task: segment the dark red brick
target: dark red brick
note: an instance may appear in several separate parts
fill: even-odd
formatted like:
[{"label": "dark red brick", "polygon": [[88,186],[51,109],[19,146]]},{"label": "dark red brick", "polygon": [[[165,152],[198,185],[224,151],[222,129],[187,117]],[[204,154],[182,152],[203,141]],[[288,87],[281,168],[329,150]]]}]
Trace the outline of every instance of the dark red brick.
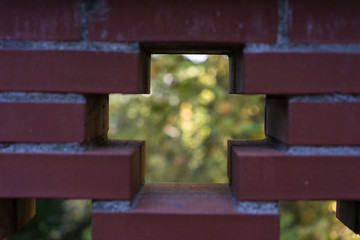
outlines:
[{"label": "dark red brick", "polygon": [[13,233],[17,231],[29,221],[35,214],[35,199],[0,199],[0,239],[2,239]]},{"label": "dark red brick", "polygon": [[167,239],[178,240],[186,239],[190,240],[221,239],[228,240],[236,239],[240,236],[244,239],[278,239],[279,223],[279,216],[275,213],[246,213],[237,211],[234,206],[234,202],[229,187],[224,184],[165,183],[154,183],[150,184],[146,184],[143,192],[141,192],[137,200],[130,210],[123,212],[119,212],[102,209],[93,209],[92,218],[92,239],[106,239],[110,240],[114,239],[149,240]]},{"label": "dark red brick", "polygon": [[346,199],[359,199],[360,193],[357,186],[360,179],[358,172],[360,166],[359,155],[355,154],[291,154],[262,143],[257,146],[233,142],[231,160],[231,187],[235,196],[239,200],[251,200],[262,201],[285,200],[323,200]]},{"label": "dark red brick", "polygon": [[289,16],[288,20],[289,24],[289,37],[292,42],[330,43],[353,43],[360,42],[360,2],[356,0],[345,0],[340,3],[336,0],[329,0],[325,2],[321,0],[306,1],[298,0],[289,0]]},{"label": "dark red brick", "polygon": [[360,107],[360,101],[338,102],[316,102],[289,100],[282,98],[267,98],[266,117],[266,125],[265,130],[266,134],[280,141],[290,145],[360,145],[360,129],[356,127],[360,121],[360,113],[358,110]]},{"label": "dark red brick", "polygon": [[80,25],[81,21],[80,16],[80,0],[51,1],[41,0],[34,1],[18,0],[13,0],[9,1],[0,1],[0,39],[5,40],[80,40]]},{"label": "dark red brick", "polygon": [[145,150],[142,142],[135,142],[119,141],[108,146],[98,147],[92,150],[79,153],[51,152],[36,153],[34,152],[18,153],[0,152],[0,193],[0,197],[5,198],[26,198],[30,197],[39,198],[68,198],[91,199],[122,199],[126,200],[132,198],[142,183],[144,173],[140,172],[145,160],[141,156]]},{"label": "dark red brick", "polygon": [[0,102],[0,109],[2,116],[0,119],[0,141],[5,142],[87,142],[99,138],[106,139],[108,128],[108,103],[107,96],[88,96],[86,102]]},{"label": "dark red brick", "polygon": [[128,41],[151,42],[182,42],[231,43],[254,42],[275,42],[277,29],[277,3],[275,0],[237,1],[228,0],[222,1],[205,1],[207,0],[193,1],[187,0],[178,2],[162,0],[151,1],[149,0],[121,1],[112,0],[99,2],[96,6],[94,13],[90,15],[89,32],[89,39],[99,41]]},{"label": "dark red brick", "polygon": [[280,94],[284,95],[297,94],[319,94],[339,92],[348,93],[360,93],[360,81],[357,80],[360,78],[360,54],[356,53],[346,53],[304,52],[268,52],[256,53],[246,52],[242,60],[242,63],[239,69],[243,68],[243,73],[237,77],[234,88],[236,93],[259,94]]},{"label": "dark red brick", "polygon": [[93,51],[69,50],[65,51],[57,50],[0,50],[0,91],[36,91],[59,92],[101,93],[145,93],[149,90],[146,81],[146,70],[147,58],[146,54],[134,53]]}]

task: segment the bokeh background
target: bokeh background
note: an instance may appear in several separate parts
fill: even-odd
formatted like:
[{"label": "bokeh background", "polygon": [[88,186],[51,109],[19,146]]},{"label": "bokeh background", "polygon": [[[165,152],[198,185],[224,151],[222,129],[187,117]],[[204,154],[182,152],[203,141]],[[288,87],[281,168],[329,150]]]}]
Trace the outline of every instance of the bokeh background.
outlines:
[{"label": "bokeh background", "polygon": [[[141,139],[146,140],[147,147],[146,166],[146,182],[227,182],[226,171],[226,145],[228,139],[264,139],[264,95],[234,95],[228,94],[228,56],[216,55],[153,55],[151,65],[151,94],[141,95],[110,95],[110,124],[109,137],[119,139]],[[72,240],[77,239],[86,240],[91,239],[91,202],[83,200],[58,200],[38,199],[37,204],[37,215],[30,223],[19,232],[8,238],[14,240],[67,239]],[[313,201],[308,202],[298,201],[296,202],[280,202],[279,206],[281,214],[281,240],[288,240],[347,240],[360,238],[345,227],[335,218],[336,205],[334,201],[319,202]]]}]

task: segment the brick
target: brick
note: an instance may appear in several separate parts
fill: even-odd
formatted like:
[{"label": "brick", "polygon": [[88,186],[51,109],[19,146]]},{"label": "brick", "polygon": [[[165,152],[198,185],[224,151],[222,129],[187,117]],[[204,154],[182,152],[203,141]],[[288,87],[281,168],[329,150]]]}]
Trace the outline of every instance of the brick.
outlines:
[{"label": "brick", "polygon": [[39,0],[35,1],[17,0],[10,1],[0,1],[0,39],[5,40],[80,40],[80,25],[81,21],[80,14],[80,0],[53,1]]},{"label": "brick", "polygon": [[110,1],[103,1],[95,6],[94,11],[90,16],[89,23],[89,39],[97,41],[118,41],[163,42],[172,43],[181,42],[230,43],[255,42],[275,42],[277,29],[277,3],[275,0],[267,1],[263,0],[251,1],[234,1],[230,0],[218,1],[192,1],[188,0],[179,2],[162,0],[150,1],[137,0],[129,2],[124,0],[118,1],[112,0]]},{"label": "brick", "polygon": [[358,201],[347,201],[343,200],[341,201],[337,201],[336,213],[336,217],[344,224],[355,233],[359,235],[360,229],[359,219],[360,217],[360,202]]},{"label": "brick", "polygon": [[322,52],[245,52],[242,60],[239,60],[238,69],[243,70],[243,73],[238,75],[233,88],[235,93],[288,95],[293,94],[305,94],[344,93],[360,93],[360,71],[359,67],[360,61],[360,54],[356,53]]},{"label": "brick", "polygon": [[2,239],[13,233],[17,231],[29,221],[35,214],[35,199],[0,199],[0,239]]},{"label": "brick", "polygon": [[357,190],[360,179],[358,172],[358,167],[360,167],[359,154],[342,154],[290,153],[279,150],[264,142],[258,142],[258,144],[253,144],[241,143],[241,141],[230,142],[232,151],[230,162],[231,162],[231,187],[236,198],[241,201],[246,200],[264,201],[283,200],[311,200],[358,199],[360,195],[360,191]]},{"label": "brick", "polygon": [[123,212],[110,210],[93,208],[92,217],[92,239],[122,239],[141,240],[145,239],[149,240],[168,239],[178,240],[187,239],[191,240],[220,239],[228,240],[238,238],[239,235],[244,239],[278,239],[279,223],[279,217],[277,213],[246,213],[237,211],[234,206],[234,202],[229,187],[225,184],[177,183],[151,183],[145,185],[143,192],[141,192],[131,209]]},{"label": "brick", "polygon": [[0,197],[5,198],[67,198],[90,199],[122,199],[126,200],[132,198],[142,183],[144,172],[141,171],[145,162],[143,155],[145,150],[143,142],[117,141],[107,145],[83,152],[76,153],[72,152],[27,152],[23,153],[17,152],[0,152]]},{"label": "brick", "polygon": [[[340,102],[336,101],[316,102],[308,101],[290,100],[283,98],[270,98],[268,97],[266,101],[266,123],[265,130],[266,134],[284,143],[291,145],[360,145],[360,129],[355,127],[360,120],[360,113],[358,110],[360,107],[360,101],[356,101]],[[352,116],[350,117],[343,117],[345,116]]]},{"label": "brick", "polygon": [[88,96],[84,102],[11,102],[6,101],[0,102],[0,109],[2,116],[0,119],[0,141],[5,142],[53,142],[57,143],[68,142],[87,142],[98,139],[106,139],[108,128],[108,96],[96,95],[94,96]]},{"label": "brick", "polygon": [[289,16],[288,20],[289,26],[289,37],[292,42],[328,43],[351,43],[360,42],[360,2],[355,0],[346,0],[341,2],[341,4],[336,0],[330,0],[325,2],[320,0],[309,1],[295,0],[289,0]]},{"label": "brick", "polygon": [[108,93],[145,93],[149,90],[146,82],[148,57],[145,53],[105,52],[100,51],[62,50],[0,50],[0,91],[29,91],[52,92],[67,92],[105,94]]}]

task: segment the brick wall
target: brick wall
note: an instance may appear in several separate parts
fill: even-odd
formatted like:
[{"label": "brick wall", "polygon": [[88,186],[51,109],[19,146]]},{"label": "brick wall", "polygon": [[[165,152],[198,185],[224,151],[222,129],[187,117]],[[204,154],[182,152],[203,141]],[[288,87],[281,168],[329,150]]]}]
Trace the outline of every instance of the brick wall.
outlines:
[{"label": "brick wall", "polygon": [[[353,0],[304,1],[298,0],[215,1],[115,0],[82,1],[78,0],[54,1],[37,0],[31,1],[14,0],[0,2],[0,160],[0,238],[4,237],[17,230],[34,215],[34,198],[77,198],[94,199],[92,217],[92,239],[236,239],[239,235],[246,239],[279,239],[279,216],[276,205],[278,200],[338,200],[338,218],[355,231],[359,233],[359,176],[358,171],[360,151],[359,123],[360,89],[360,2]],[[215,53],[228,54],[230,58],[230,73],[229,92],[235,94],[266,94],[266,139],[262,141],[228,141],[228,174],[230,184],[153,183],[144,185],[145,142],[107,139],[108,121],[108,93],[147,93],[149,89],[149,66],[151,53]]]}]

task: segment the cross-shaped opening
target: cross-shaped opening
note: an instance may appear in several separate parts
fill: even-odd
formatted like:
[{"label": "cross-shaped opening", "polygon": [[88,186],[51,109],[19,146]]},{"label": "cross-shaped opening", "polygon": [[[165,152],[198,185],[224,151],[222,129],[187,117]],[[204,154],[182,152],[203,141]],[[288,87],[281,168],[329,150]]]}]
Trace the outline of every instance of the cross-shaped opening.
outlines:
[{"label": "cross-shaped opening", "polygon": [[228,139],[259,139],[264,138],[264,95],[249,96],[228,94],[229,64],[228,55],[152,55],[151,66],[151,93],[144,95],[110,95],[110,126],[109,137],[119,139],[145,139],[147,144],[146,169],[146,182],[227,182],[227,156],[226,147]]}]

